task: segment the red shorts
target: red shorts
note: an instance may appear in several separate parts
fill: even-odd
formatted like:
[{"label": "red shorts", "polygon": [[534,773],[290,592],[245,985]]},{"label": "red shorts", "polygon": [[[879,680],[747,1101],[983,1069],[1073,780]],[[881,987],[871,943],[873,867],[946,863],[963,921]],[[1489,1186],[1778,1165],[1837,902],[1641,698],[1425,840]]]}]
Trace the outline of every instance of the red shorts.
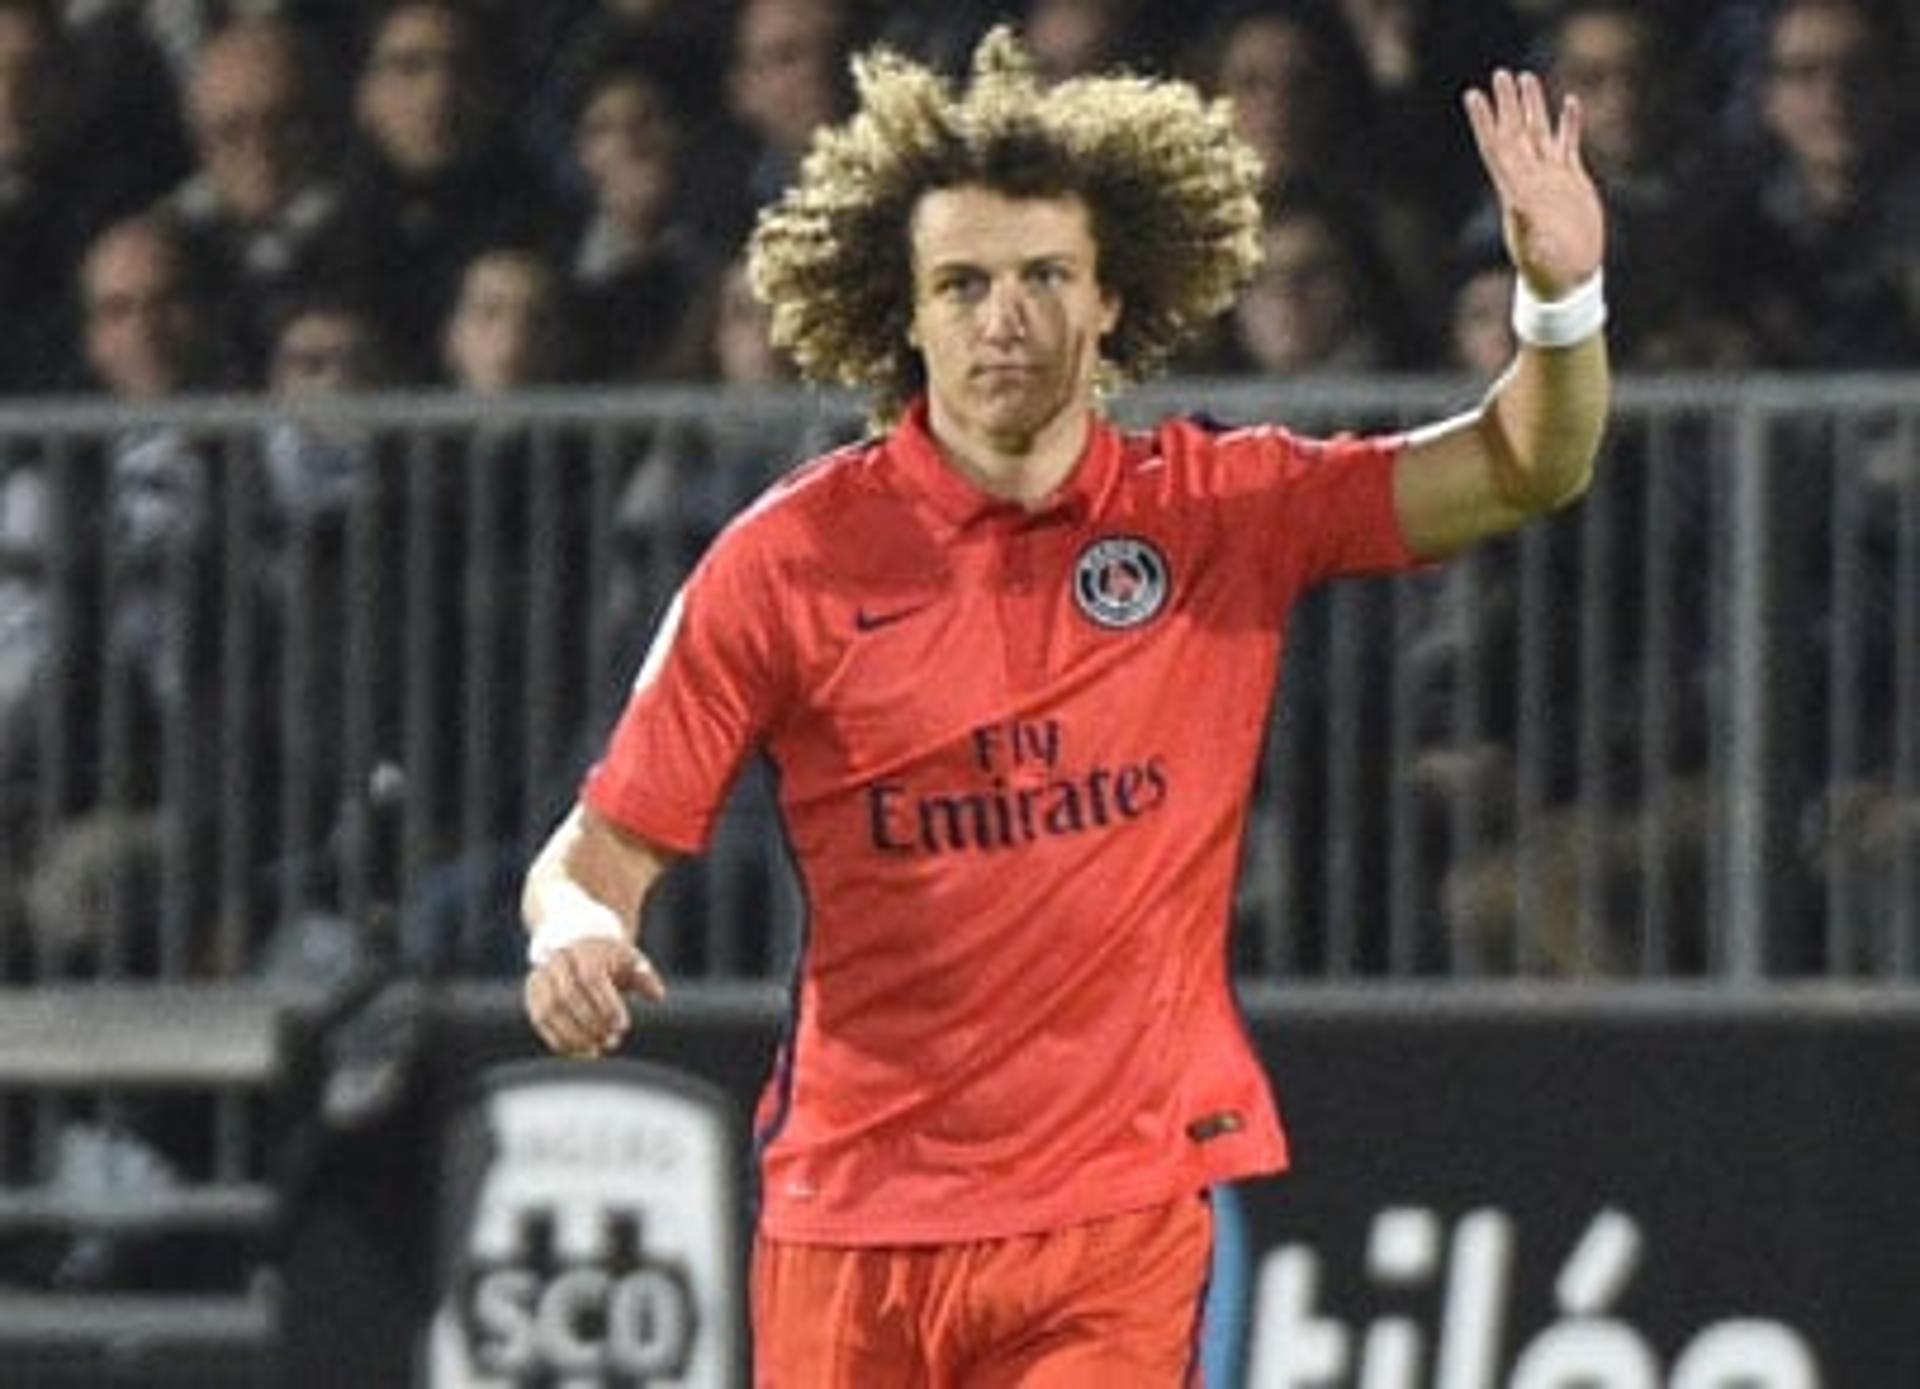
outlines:
[{"label": "red shorts", "polygon": [[1201,1309],[1211,1260],[1212,1218],[1207,1196],[1198,1194],[1166,1205],[1034,1235],[942,1245],[867,1247],[818,1246],[757,1239],[753,1253],[751,1287],[756,1389],[1158,1389],[1198,1389]]}]

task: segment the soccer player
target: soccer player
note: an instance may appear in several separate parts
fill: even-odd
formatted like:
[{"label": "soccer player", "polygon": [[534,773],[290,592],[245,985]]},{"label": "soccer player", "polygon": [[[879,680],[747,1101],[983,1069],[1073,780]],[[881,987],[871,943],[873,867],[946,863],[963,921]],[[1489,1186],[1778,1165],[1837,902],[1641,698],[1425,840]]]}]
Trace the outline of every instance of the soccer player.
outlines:
[{"label": "soccer player", "polygon": [[1407,569],[1571,500],[1587,486],[1609,398],[1601,296],[1602,206],[1580,160],[1578,106],[1551,113],[1537,79],[1500,72],[1465,100],[1520,278],[1517,357],[1476,410],[1403,436],[1313,442],[1272,426],[1220,431],[1178,419],[1132,435],[1101,417],[1099,386],[1148,371],[1231,299],[1259,257],[1258,170],[1221,109],[1183,83],[1108,75],[1044,87],[1010,32],[984,38],[964,88],[885,53],[858,61],[859,110],[818,139],[799,181],[755,230],[751,268],[778,340],[810,378],[866,387],[887,431],[798,469],[725,529],[670,606],[603,756],[526,877],[530,1021],[554,1052],[591,1058],[621,1044],[631,995],[660,999],[665,984],[633,940],[641,903],[672,857],[701,849],[732,776],[756,747],[770,756],[809,911],[793,1018],[757,1115],[760,1203],[751,1278],[757,1384],[788,1387],[1179,1385],[1194,1383],[1198,1319],[1212,1236],[1207,1188],[1286,1165],[1284,1131],[1230,994],[1225,942],[1236,857],[1290,604],[1323,578]]}]

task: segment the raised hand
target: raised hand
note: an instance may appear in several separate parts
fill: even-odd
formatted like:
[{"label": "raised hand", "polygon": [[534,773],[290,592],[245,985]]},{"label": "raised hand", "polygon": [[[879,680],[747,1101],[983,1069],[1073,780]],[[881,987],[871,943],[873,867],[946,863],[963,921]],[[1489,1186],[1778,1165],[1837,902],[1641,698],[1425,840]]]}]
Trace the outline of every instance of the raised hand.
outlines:
[{"label": "raised hand", "polygon": [[1481,158],[1499,199],[1506,246],[1516,269],[1536,296],[1548,300],[1560,298],[1599,268],[1604,254],[1605,217],[1598,191],[1580,155],[1581,109],[1575,97],[1564,99],[1556,126],[1539,77],[1527,71],[1516,76],[1503,68],[1494,72],[1487,92],[1470,88],[1463,100]]}]

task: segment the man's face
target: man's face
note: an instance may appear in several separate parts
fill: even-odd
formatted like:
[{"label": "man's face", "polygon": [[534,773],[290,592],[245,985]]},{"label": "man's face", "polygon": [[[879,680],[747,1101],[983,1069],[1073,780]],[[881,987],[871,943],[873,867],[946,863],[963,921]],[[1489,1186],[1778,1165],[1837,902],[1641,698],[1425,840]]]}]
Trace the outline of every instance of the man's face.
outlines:
[{"label": "man's face", "polygon": [[909,340],[922,356],[935,409],[960,429],[1007,451],[1022,451],[1047,424],[1091,404],[1100,340],[1118,321],[1121,305],[1097,280],[1097,251],[1086,206],[1078,197],[1014,199],[976,185],[925,193],[915,209],[910,231],[915,293]]},{"label": "man's face", "polygon": [[1553,66],[1556,80],[1563,91],[1578,98],[1584,111],[1584,148],[1592,163],[1602,171],[1629,171],[1641,161],[1643,125],[1646,116],[1649,70],[1645,28],[1629,15],[1596,12],[1570,19],[1561,31]]},{"label": "man's face", "polygon": [[556,338],[554,287],[546,267],[532,256],[516,252],[496,252],[480,256],[467,269],[446,332],[445,349],[451,376],[460,387],[481,392],[495,392],[536,384],[549,378]]},{"label": "man's face", "polygon": [[1268,183],[1280,184],[1312,161],[1325,135],[1326,91],[1312,40],[1301,27],[1285,18],[1261,16],[1244,21],[1234,29],[1223,51],[1216,83],[1220,95],[1230,100],[1236,131],[1260,156]]},{"label": "man's face", "polygon": [[1766,123],[1797,163],[1819,171],[1850,170],[1868,153],[1885,116],[1888,95],[1873,48],[1874,37],[1860,12],[1847,5],[1797,5],[1783,13],[1773,30],[1765,98]]},{"label": "man's face", "polygon": [[664,98],[638,76],[610,82],[593,95],[581,112],[576,135],[576,152],[602,210],[625,226],[650,231],[663,221],[671,206],[674,168],[680,141],[679,128]]},{"label": "man's face", "polygon": [[801,149],[818,127],[830,123],[838,116],[840,41],[845,22],[838,0],[749,0],[737,17],[729,86],[734,113],[761,137],[784,149]]},{"label": "man's face", "polygon": [[358,83],[358,115],[361,126],[395,165],[411,174],[431,174],[462,160],[477,137],[482,112],[468,39],[455,12],[430,3],[395,10],[381,27]]},{"label": "man's face", "polygon": [[181,266],[168,241],[145,227],[129,226],[107,231],[89,254],[81,274],[87,361],[100,381],[116,394],[137,399],[164,396],[185,384],[199,355],[201,323],[187,292]]},{"label": "man's face", "polygon": [[269,216],[295,190],[303,164],[311,152],[311,134],[295,52],[285,39],[267,30],[239,30],[208,45],[190,93],[193,134],[203,165],[227,209],[245,221]]},{"label": "man's face", "polygon": [[1233,310],[1243,343],[1252,359],[1264,370],[1282,372],[1305,369],[1326,363],[1356,326],[1353,322],[1354,298],[1350,266],[1331,229],[1316,216],[1290,216],[1271,224],[1265,232],[1265,257],[1260,271]]},{"label": "man's face", "polygon": [[373,376],[373,353],[366,326],[353,314],[333,309],[314,309],[298,314],[284,325],[275,343],[270,368],[270,387],[275,394],[290,397],[337,394],[370,386]]}]

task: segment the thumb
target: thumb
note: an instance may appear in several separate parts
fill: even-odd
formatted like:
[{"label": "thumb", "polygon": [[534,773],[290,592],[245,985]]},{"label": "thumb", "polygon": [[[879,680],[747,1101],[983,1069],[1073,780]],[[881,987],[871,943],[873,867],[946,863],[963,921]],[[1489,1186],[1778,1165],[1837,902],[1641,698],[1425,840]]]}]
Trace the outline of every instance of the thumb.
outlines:
[{"label": "thumb", "polygon": [[667,991],[664,982],[650,960],[639,949],[630,947],[614,962],[611,972],[612,983],[623,992],[638,994],[651,1001],[658,1002],[665,998]]}]

